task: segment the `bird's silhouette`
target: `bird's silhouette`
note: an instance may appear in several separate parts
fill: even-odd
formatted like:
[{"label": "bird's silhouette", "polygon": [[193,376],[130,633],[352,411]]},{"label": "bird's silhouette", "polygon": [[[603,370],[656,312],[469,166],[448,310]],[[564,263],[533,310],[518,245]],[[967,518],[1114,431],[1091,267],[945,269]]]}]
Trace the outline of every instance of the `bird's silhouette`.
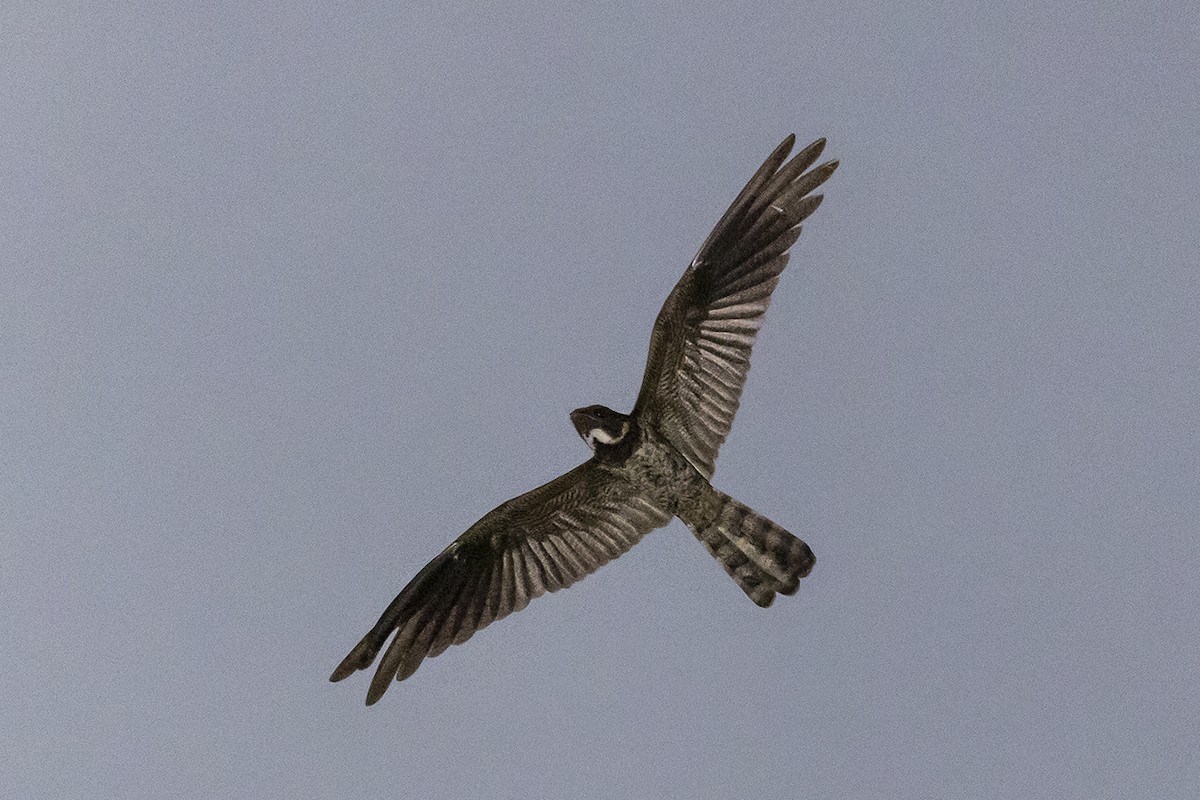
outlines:
[{"label": "bird's silhouette", "polygon": [[425,658],[435,656],[547,592],[566,587],[628,550],[647,533],[679,516],[755,604],[769,607],[776,594],[792,595],[816,561],[804,541],[710,485],[718,450],[728,434],[737,409],[757,332],[803,222],[820,204],[823,196],[811,194],[837,169],[835,160],[810,170],[825,146],[821,138],[787,160],[795,139],[790,135],[764,162],[715,227],[666,300],[654,324],[642,385],[632,412],[626,415],[596,404],[570,414],[575,429],[594,451],[590,460],[542,486],[506,502],[484,516],[431,561],[404,588],[330,676],[335,682],[370,666],[387,644],[367,694],[368,706],[378,701],[392,681],[410,677]]}]

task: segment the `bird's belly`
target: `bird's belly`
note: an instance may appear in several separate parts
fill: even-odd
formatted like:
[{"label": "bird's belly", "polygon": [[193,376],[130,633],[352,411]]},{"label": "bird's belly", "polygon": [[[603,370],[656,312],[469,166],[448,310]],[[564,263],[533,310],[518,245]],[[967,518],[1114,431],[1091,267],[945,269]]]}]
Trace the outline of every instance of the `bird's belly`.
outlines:
[{"label": "bird's belly", "polygon": [[652,433],[644,431],[642,440],[637,448],[624,463],[621,470],[625,478],[639,487],[643,496],[664,510],[675,516],[680,505],[687,502],[692,494],[696,493],[706,481],[678,451],[664,439]]}]

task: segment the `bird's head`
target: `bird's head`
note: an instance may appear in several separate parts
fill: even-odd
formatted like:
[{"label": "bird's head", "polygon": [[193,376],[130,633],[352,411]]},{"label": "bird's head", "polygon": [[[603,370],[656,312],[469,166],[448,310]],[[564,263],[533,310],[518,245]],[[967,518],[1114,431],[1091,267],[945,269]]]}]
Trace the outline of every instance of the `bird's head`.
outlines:
[{"label": "bird's head", "polygon": [[574,427],[591,449],[595,450],[598,445],[613,446],[620,444],[630,433],[633,427],[633,421],[631,417],[612,410],[602,405],[593,405],[571,411],[570,417]]}]

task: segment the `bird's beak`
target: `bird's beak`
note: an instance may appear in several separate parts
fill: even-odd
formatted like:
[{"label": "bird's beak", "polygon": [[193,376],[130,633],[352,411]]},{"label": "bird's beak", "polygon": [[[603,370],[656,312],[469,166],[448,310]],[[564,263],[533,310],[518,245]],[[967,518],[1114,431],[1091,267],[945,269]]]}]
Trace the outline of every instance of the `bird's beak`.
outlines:
[{"label": "bird's beak", "polygon": [[592,435],[592,431],[598,426],[598,422],[593,415],[581,409],[576,409],[570,413],[571,420],[578,434],[588,443],[589,447],[593,447]]}]

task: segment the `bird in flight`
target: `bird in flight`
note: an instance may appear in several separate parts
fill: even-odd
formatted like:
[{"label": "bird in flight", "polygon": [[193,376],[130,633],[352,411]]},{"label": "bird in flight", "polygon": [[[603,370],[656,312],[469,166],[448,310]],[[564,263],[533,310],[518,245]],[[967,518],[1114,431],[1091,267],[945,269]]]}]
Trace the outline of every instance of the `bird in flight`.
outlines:
[{"label": "bird in flight", "polygon": [[820,138],[788,160],[795,138],[789,135],[764,162],[717,224],[665,302],[655,322],[641,388],[630,415],[596,404],[571,411],[571,422],[593,452],[591,459],[539,488],[505,502],[481,518],[415,575],[330,676],[336,682],[370,666],[387,644],[368,691],[367,705],[377,702],[392,682],[409,678],[425,658],[437,656],[493,622],[526,607],[532,598],[569,586],[630,549],[647,533],[679,517],[755,604],[767,608],[777,594],[792,595],[816,563],[807,543],[710,485],[718,451],[729,432],[749,368],[751,351],[773,292],[806,219],[819,206],[823,195],[811,194],[833,174],[839,162],[832,160],[810,170],[826,145]]}]

